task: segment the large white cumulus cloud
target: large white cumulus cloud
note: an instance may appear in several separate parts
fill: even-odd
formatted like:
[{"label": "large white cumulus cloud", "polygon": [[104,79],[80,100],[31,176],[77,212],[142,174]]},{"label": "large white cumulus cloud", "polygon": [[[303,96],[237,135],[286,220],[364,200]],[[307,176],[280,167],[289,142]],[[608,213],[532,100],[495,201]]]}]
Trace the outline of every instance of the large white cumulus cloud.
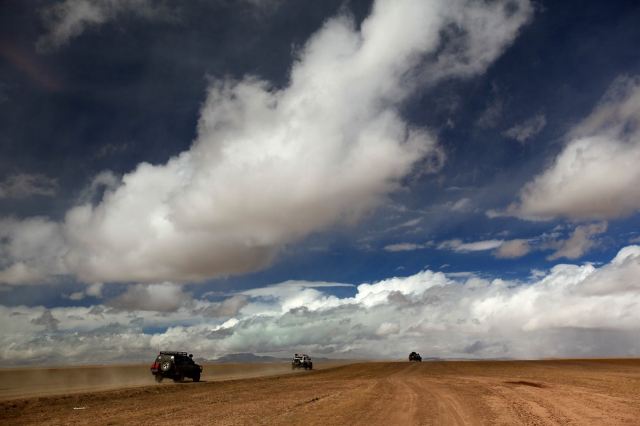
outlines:
[{"label": "large white cumulus cloud", "polygon": [[640,78],[620,77],[613,84],[601,102],[589,116],[568,134],[569,142],[545,171],[536,177],[522,189],[519,202],[509,207],[510,214],[527,218],[544,219],[564,217],[576,220],[593,219],[611,219],[632,214],[640,210],[640,140]]},{"label": "large white cumulus cloud", "polygon": [[[464,276],[427,271],[410,276],[357,285],[353,297],[339,298],[327,292],[327,287],[339,284],[290,281],[270,287],[244,291],[214,303],[203,299],[183,299],[180,307],[169,311],[163,304],[158,312],[126,308],[134,305],[106,303],[111,306],[53,308],[0,307],[0,320],[5,325],[0,340],[0,359],[4,362],[91,362],[134,359],[147,360],[159,349],[180,348],[211,358],[234,352],[255,352],[285,355],[302,349],[315,355],[374,358],[403,357],[411,350],[417,350],[425,356],[452,357],[505,357],[522,358],[588,356],[640,356],[640,246],[629,246],[622,249],[612,261],[604,266],[559,264],[529,283],[499,279],[488,280],[471,274]],[[180,287],[163,284],[158,296],[178,291]],[[153,293],[158,285],[149,285],[148,292]],[[133,300],[130,290],[125,299]],[[141,288],[135,294],[145,293]]]},{"label": "large white cumulus cloud", "polygon": [[[443,156],[429,132],[404,122],[397,109],[416,87],[450,77],[465,77],[483,71],[513,39],[532,12],[528,1],[475,2],[443,0],[376,0],[371,14],[358,29],[350,17],[343,15],[328,20],[297,54],[287,86],[278,89],[254,77],[212,82],[198,123],[198,135],[191,148],[161,165],[142,164],[122,178],[121,186],[107,190],[99,205],[83,204],[70,209],[60,229],[65,248],[58,251],[56,262],[64,265],[68,272],[87,282],[118,281],[158,282],[167,281],[189,281],[255,270],[269,264],[282,246],[340,221],[356,219],[379,203],[421,159]],[[13,263],[24,262],[20,257],[13,257]]]}]

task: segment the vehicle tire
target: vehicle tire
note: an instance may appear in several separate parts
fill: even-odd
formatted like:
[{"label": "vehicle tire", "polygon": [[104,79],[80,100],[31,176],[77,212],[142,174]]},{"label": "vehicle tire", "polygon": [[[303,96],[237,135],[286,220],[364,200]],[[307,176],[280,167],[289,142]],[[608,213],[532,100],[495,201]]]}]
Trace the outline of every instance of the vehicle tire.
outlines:
[{"label": "vehicle tire", "polygon": [[154,376],[157,383],[161,383],[163,379],[162,375],[159,374]]},{"label": "vehicle tire", "polygon": [[169,361],[163,361],[161,364],[160,369],[164,372],[166,372],[170,370],[171,368],[171,362]]},{"label": "vehicle tire", "polygon": [[200,380],[200,373],[196,373],[193,377],[193,381],[195,382],[199,382]]}]

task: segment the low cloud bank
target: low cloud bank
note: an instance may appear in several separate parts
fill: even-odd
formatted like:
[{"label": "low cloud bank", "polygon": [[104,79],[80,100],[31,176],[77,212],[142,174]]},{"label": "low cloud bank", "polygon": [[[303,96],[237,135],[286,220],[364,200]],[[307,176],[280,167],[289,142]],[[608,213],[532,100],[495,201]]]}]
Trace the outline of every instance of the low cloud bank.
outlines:
[{"label": "low cloud bank", "polygon": [[[180,306],[160,312],[106,306],[54,308],[0,307],[0,319],[5,326],[0,341],[0,359],[6,364],[49,362],[96,362],[146,360],[158,349],[186,349],[208,359],[237,351],[282,354],[302,350],[329,357],[404,358],[409,351],[417,350],[425,356],[485,358],[490,357],[534,358],[541,357],[618,356],[640,356],[640,246],[629,246],[622,249],[612,261],[604,266],[559,264],[544,274],[537,270],[532,282],[515,282],[502,279],[486,280],[472,274],[461,275],[424,271],[414,275],[358,285],[353,297],[339,298],[328,293],[328,287],[345,284],[303,282],[287,282],[274,286],[241,292],[219,301],[187,298],[181,293]],[[133,300],[147,298],[143,291],[130,291],[128,307],[133,308]],[[161,294],[172,293],[167,283]]]}]

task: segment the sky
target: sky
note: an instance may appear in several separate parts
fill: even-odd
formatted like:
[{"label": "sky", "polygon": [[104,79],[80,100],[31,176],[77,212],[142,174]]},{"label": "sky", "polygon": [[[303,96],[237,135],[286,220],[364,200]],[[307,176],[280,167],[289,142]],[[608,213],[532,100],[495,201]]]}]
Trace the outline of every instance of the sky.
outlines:
[{"label": "sky", "polygon": [[640,356],[640,58],[640,6],[635,1],[423,0],[330,0],[319,2],[276,0],[58,0],[0,1],[0,361],[5,365],[85,364],[151,360],[157,350],[186,350],[206,360],[237,352],[285,356],[301,351],[317,357],[399,359],[416,350],[424,357],[480,359],[484,358],[619,357]]}]

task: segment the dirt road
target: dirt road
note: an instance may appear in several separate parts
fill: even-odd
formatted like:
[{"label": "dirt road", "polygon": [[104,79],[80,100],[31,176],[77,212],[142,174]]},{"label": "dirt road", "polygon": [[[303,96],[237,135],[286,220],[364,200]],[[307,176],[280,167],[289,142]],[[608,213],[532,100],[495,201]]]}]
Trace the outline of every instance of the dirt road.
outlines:
[{"label": "dirt road", "polygon": [[419,364],[399,363],[361,363],[311,372],[218,382],[167,384],[98,392],[11,400],[0,403],[0,424],[269,424],[431,424],[435,425],[516,424],[544,425],[549,424],[623,424],[636,425],[640,423],[640,360],[565,360],[561,361],[499,362],[426,362]]},{"label": "dirt road", "polygon": [[[73,393],[77,393],[146,386],[153,385],[155,381],[150,373],[148,364],[141,365],[134,365],[59,367],[29,368],[16,368],[0,369],[0,400]],[[245,364],[228,363],[224,364],[204,364],[203,381],[217,381],[261,377],[287,373],[291,372],[290,365],[286,363],[273,363]],[[345,364],[345,362],[334,362],[319,365],[325,368]]]}]

